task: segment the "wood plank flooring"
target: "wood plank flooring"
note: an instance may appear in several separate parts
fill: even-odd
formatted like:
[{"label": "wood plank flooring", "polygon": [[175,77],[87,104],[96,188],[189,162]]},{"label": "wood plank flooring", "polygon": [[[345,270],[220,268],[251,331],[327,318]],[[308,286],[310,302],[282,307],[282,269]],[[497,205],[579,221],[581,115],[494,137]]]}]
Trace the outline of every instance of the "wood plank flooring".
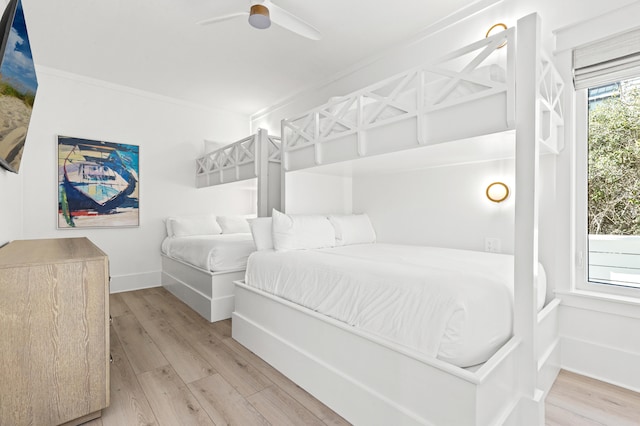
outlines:
[{"label": "wood plank flooring", "polygon": [[546,417],[546,426],[640,426],[640,394],[620,387],[562,370],[552,388],[545,401]]},{"label": "wood plank flooring", "polygon": [[[103,411],[102,417],[85,424],[90,426],[183,425],[344,425],[348,422],[231,338],[231,320],[209,323],[163,288],[148,289],[110,295],[110,308],[113,319],[111,330],[111,405]],[[547,426],[611,426],[640,425],[640,395],[608,384],[563,371],[559,376],[546,400]]]},{"label": "wood plank flooring", "polygon": [[349,425],[345,420],[231,338],[231,320],[209,323],[163,288],[148,289],[110,295],[110,309],[113,320],[111,330],[111,405],[103,411],[102,417],[85,424],[90,426],[185,425]]}]

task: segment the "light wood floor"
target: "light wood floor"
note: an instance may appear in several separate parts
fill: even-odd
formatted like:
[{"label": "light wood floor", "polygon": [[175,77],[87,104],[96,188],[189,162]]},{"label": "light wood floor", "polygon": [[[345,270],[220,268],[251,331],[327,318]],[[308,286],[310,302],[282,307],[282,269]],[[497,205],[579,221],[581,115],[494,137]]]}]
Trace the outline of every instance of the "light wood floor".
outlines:
[{"label": "light wood floor", "polygon": [[640,394],[626,389],[576,374],[562,370],[546,399],[546,426],[640,426]]},{"label": "light wood floor", "polygon": [[[186,425],[347,425],[345,420],[231,338],[231,320],[209,323],[161,287],[111,295],[110,300],[113,323],[111,329],[111,405],[104,411],[101,418],[85,424],[91,426]],[[640,425],[640,395],[567,372],[562,372],[547,399],[547,425],[609,425],[613,426]]]}]

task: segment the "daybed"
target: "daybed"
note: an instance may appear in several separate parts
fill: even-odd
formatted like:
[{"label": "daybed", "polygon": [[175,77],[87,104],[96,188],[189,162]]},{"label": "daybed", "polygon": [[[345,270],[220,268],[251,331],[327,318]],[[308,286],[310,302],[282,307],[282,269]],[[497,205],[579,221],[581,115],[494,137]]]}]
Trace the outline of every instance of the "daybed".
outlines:
[{"label": "daybed", "polygon": [[[553,299],[539,311],[537,292],[541,285],[538,264],[538,242],[539,156],[542,151],[556,153],[562,149],[562,104],[563,82],[551,62],[541,49],[539,17],[534,14],[519,20],[517,26],[461,49],[430,65],[419,67],[323,105],[304,114],[282,122],[283,167],[286,172],[404,150],[483,136],[500,132],[511,136],[507,154],[515,156],[516,172],[513,329],[513,335],[483,363],[465,368],[394,342],[294,302],[253,287],[254,281],[268,270],[264,267],[247,275],[248,283],[237,282],[236,305],[233,315],[233,337],[354,424],[421,424],[444,425],[542,424],[544,420],[544,398],[559,370],[559,350],[557,328],[559,299]],[[447,125],[462,118],[467,125],[458,127]],[[488,63],[493,71],[473,71]],[[287,281],[281,276],[277,278],[278,286]],[[455,89],[462,81],[467,87],[462,90]]]},{"label": "daybed", "polygon": [[[209,321],[216,321],[229,318],[233,309],[233,281],[244,277],[247,256],[255,249],[248,224],[244,218],[226,218],[228,227],[235,228],[233,233],[217,228],[215,216],[208,215],[167,219],[167,237],[162,246],[162,285]],[[206,154],[196,160],[196,186],[200,188],[248,180],[255,180],[257,198],[256,212],[258,216],[268,216],[272,208],[280,206],[280,139],[270,135],[263,129],[259,129],[255,134]],[[187,230],[177,238],[174,234],[173,224],[177,221]]]},{"label": "daybed", "polygon": [[201,215],[170,218],[166,220],[167,235],[162,244],[162,285],[205,318],[212,322],[229,318],[234,307],[233,280],[241,279],[244,275],[248,256],[255,251],[255,245],[252,238],[247,220],[243,217],[218,217],[211,215]]}]

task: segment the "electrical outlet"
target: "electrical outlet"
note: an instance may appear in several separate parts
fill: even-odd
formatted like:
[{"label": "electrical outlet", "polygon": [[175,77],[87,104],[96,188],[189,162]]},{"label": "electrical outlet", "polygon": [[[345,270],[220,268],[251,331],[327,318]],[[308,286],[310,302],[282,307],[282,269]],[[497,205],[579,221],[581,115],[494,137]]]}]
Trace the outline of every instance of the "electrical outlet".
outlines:
[{"label": "electrical outlet", "polygon": [[487,252],[496,253],[500,253],[501,251],[501,240],[498,238],[491,238],[487,237],[486,239],[485,237],[485,251]]}]

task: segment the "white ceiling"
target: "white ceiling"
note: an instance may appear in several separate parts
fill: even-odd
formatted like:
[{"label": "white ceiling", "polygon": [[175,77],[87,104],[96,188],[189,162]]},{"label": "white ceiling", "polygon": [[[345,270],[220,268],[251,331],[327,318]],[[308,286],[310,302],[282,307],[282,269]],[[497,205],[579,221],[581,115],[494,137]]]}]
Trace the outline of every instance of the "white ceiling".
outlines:
[{"label": "white ceiling", "polygon": [[318,0],[314,1],[274,0],[277,5],[302,18],[320,30],[324,37],[319,41],[309,40],[274,25],[265,31],[251,28],[243,17],[209,26],[196,25],[199,20],[248,9],[249,1],[239,0],[23,0],[35,64],[211,107],[251,114],[328,78],[338,72],[414,35],[465,8],[476,9],[488,0],[398,0],[385,2],[372,0]]}]

